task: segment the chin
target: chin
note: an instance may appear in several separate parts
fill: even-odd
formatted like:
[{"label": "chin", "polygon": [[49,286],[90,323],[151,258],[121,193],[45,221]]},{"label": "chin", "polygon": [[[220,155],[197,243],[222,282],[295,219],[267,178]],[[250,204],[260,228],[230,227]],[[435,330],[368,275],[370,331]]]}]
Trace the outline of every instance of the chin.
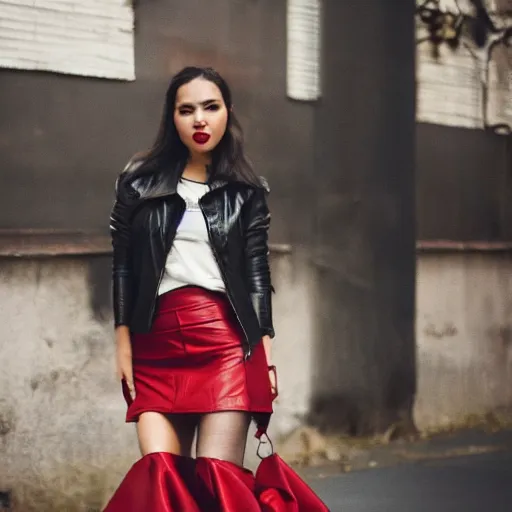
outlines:
[{"label": "chin", "polygon": [[216,146],[216,144],[212,143],[210,141],[206,144],[202,145],[194,143],[189,147],[189,151],[191,151],[198,154],[203,154],[210,153]]}]

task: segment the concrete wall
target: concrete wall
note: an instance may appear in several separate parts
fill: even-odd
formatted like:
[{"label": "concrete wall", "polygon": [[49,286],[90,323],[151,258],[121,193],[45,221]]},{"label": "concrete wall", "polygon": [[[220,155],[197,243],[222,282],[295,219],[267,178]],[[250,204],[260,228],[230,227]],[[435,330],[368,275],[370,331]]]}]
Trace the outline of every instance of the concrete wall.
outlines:
[{"label": "concrete wall", "polygon": [[315,267],[315,321],[314,380],[312,422],[322,428],[359,434],[385,430],[394,422],[409,424],[415,390],[414,325],[415,222],[414,207],[415,55],[414,32],[414,3],[382,0],[365,2],[326,0],[322,5],[324,15],[323,24],[322,100],[315,111],[315,182],[316,202],[313,210],[315,230],[311,254]]},{"label": "concrete wall", "polygon": [[[133,426],[124,424],[125,405],[114,375],[114,349],[109,302],[108,276],[111,261],[106,257],[30,259],[0,259],[0,360],[4,363],[0,376],[0,493],[11,493],[15,512],[76,511],[98,511],[132,463],[139,457]],[[480,414],[512,405],[512,326],[510,322],[512,307],[512,260],[508,254],[423,254],[418,261],[417,328],[418,389],[414,418],[420,428],[437,427],[455,422],[470,414]],[[317,305],[321,293],[315,282],[315,268],[303,253],[271,254],[271,265],[277,292],[274,302],[277,337],[274,346],[280,381],[280,396],[276,404],[270,432],[274,440],[300,426],[310,414],[310,401],[321,377],[315,369],[314,354],[322,345],[322,340],[315,336]],[[254,440],[249,439],[246,464],[253,469],[257,463]]]},{"label": "concrete wall", "polygon": [[417,236],[418,240],[453,240],[457,241],[476,240],[483,241],[512,240],[512,136],[503,136],[479,130],[418,123],[416,127],[416,198]]},{"label": "concrete wall", "polygon": [[0,358],[3,368],[0,377],[0,492],[11,492],[15,510],[21,512],[60,510],[71,511],[98,510],[105,495],[118,480],[119,472],[128,467],[138,454],[133,428],[123,426],[124,405],[114,375],[114,344],[111,323],[92,308],[93,296],[90,292],[97,265],[109,265],[108,259],[56,259],[45,260],[0,260]]},{"label": "concrete wall", "polygon": [[421,254],[418,259],[416,337],[417,349],[418,387],[415,408],[415,419],[419,428],[437,428],[466,420],[469,415],[481,415],[504,408],[512,408],[512,259],[510,253],[473,253]]}]

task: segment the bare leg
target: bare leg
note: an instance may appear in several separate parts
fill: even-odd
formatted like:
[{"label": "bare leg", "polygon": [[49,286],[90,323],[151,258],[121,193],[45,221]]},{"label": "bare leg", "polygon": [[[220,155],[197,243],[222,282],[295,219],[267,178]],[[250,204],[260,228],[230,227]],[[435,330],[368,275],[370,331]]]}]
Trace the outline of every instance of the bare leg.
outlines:
[{"label": "bare leg", "polygon": [[146,412],[140,415],[137,425],[137,431],[140,450],[143,456],[149,453],[162,452],[167,452],[179,455],[190,456],[193,439],[198,420],[198,416],[193,414],[167,415],[155,412]]},{"label": "bare leg", "polygon": [[247,435],[250,422],[250,417],[249,413],[240,411],[228,411],[207,414],[201,417],[199,424],[197,446],[197,456],[213,458],[231,462],[240,466],[243,465]]}]

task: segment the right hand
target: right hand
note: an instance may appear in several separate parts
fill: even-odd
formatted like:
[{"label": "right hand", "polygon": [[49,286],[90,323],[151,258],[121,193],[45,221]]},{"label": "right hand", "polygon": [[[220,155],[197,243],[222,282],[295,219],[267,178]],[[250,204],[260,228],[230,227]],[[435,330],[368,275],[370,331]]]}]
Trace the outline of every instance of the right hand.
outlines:
[{"label": "right hand", "polygon": [[125,381],[132,399],[133,401],[135,398],[135,390],[133,378],[132,349],[129,329],[126,325],[117,327],[115,332],[116,338],[116,369],[118,378]]}]

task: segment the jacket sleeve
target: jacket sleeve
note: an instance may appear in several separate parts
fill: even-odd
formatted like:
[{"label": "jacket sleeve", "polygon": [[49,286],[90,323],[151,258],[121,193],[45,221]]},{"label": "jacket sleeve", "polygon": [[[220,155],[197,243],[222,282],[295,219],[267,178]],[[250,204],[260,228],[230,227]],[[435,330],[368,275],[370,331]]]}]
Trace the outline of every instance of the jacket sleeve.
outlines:
[{"label": "jacket sleeve", "polygon": [[268,245],[268,233],[271,217],[266,198],[269,189],[257,188],[246,205],[245,238],[245,246],[246,268],[252,303],[260,324],[262,335],[269,335],[272,339],[275,335],[273,326],[272,313],[272,300],[271,295],[272,291],[271,278],[268,257],[269,252]]},{"label": "jacket sleeve", "polygon": [[132,278],[130,268],[130,252],[131,248],[130,241],[130,216],[131,210],[129,201],[121,191],[121,184],[125,174],[122,173],[116,181],[116,198],[111,212],[110,221],[110,231],[113,249],[113,262],[112,266],[113,290],[113,308],[115,327],[130,324],[130,315],[132,304]]}]

